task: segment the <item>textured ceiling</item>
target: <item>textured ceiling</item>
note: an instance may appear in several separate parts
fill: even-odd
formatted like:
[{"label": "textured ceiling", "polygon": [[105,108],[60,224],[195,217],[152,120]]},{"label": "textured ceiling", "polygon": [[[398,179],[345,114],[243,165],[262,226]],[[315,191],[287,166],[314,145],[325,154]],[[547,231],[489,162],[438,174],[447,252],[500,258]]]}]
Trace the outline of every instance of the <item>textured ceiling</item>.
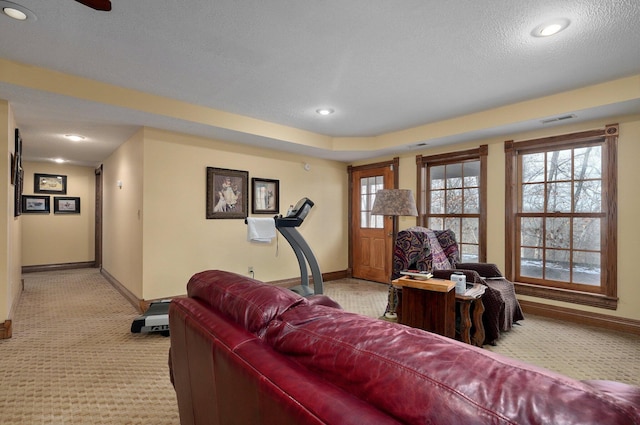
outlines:
[{"label": "textured ceiling", "polygon": [[[563,1],[478,0],[439,1],[343,0],[224,0],[220,1],[112,0],[112,12],[97,12],[71,0],[15,0],[38,16],[36,21],[18,22],[0,14],[0,58],[56,71],[331,137],[364,137],[377,136],[640,73],[640,2],[636,0],[603,1],[599,0]],[[10,101],[25,142],[25,157],[37,160],[61,155],[81,164],[98,164],[142,125],[292,151],[320,157],[350,161],[376,156],[391,149],[347,151],[320,148],[215,125],[192,123],[179,118],[98,102],[0,80],[0,98]],[[536,25],[558,18],[570,19],[570,27],[553,38],[537,38],[530,35]],[[581,119],[615,113],[640,113],[640,101],[585,112]],[[540,124],[536,121],[486,130],[484,134],[467,134],[449,138],[447,143],[514,130],[526,130]],[[50,135],[61,133],[81,133],[96,141],[89,147],[78,148]],[[335,108],[335,114],[323,118],[314,112],[321,107]]]}]

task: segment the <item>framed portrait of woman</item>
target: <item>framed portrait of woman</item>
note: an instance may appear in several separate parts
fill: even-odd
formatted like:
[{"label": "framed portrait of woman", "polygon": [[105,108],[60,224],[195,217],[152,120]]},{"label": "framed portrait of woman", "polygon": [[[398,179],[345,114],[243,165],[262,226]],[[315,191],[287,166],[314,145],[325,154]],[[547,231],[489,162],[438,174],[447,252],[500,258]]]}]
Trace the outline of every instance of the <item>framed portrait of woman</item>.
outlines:
[{"label": "framed portrait of woman", "polygon": [[248,215],[248,171],[243,171],[211,167],[207,167],[207,184],[206,219],[245,219]]}]

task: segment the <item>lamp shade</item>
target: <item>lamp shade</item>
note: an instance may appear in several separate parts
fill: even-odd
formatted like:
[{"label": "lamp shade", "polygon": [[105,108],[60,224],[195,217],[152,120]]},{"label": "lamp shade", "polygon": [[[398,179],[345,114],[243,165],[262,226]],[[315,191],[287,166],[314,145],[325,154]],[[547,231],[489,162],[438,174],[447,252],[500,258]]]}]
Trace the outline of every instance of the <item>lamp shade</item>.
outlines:
[{"label": "lamp shade", "polygon": [[401,216],[418,216],[418,214],[414,198],[411,191],[407,189],[385,189],[377,191],[374,203],[371,212],[372,215]]}]

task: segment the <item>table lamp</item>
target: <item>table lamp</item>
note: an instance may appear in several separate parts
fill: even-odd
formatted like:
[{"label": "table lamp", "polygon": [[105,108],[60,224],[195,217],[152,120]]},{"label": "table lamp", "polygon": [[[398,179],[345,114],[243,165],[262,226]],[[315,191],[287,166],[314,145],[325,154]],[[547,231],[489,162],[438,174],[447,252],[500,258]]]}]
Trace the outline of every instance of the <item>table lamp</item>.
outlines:
[{"label": "table lamp", "polygon": [[[385,189],[377,191],[374,203],[371,212],[372,215],[397,216],[418,216],[418,214],[414,198],[411,190],[405,189]],[[389,304],[388,311],[384,313],[384,318],[393,320],[397,318],[395,300],[395,294],[393,286],[390,283],[389,294]],[[395,249],[396,235],[396,225],[394,221],[392,249]],[[393,259],[392,261],[392,269],[393,267]]]}]

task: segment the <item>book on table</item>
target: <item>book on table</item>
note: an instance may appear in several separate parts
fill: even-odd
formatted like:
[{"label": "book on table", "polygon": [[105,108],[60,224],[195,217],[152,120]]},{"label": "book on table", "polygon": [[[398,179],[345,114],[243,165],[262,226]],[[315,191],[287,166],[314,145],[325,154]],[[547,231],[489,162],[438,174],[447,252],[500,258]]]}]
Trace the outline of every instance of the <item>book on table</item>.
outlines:
[{"label": "book on table", "polygon": [[433,274],[427,271],[411,270],[404,270],[399,272],[401,273],[399,274],[420,280],[427,280],[432,278]]},{"label": "book on table", "polygon": [[473,286],[467,289],[463,295],[469,297],[477,298],[484,294],[486,287],[483,285],[478,284],[474,284]]}]

